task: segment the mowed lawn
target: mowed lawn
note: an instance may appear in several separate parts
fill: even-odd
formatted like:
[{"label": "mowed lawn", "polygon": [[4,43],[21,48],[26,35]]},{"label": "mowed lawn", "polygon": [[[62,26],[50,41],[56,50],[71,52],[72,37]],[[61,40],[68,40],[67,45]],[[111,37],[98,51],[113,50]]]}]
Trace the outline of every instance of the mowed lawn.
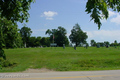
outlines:
[{"label": "mowed lawn", "polygon": [[75,49],[74,51],[73,47],[67,47],[64,49],[61,47],[54,47],[52,48],[48,47],[46,48],[27,48],[9,49],[5,49],[5,53],[7,57],[7,61],[8,60],[11,62],[15,62],[18,64],[15,66],[4,68],[1,70],[0,71],[1,72],[16,72],[23,71],[29,68],[46,68],[51,70],[60,71],[76,71],[93,70],[109,70],[120,69],[120,48],[112,48],[114,47],[109,48],[101,47],[102,48],[90,47],[88,49],[81,47],[77,47],[76,51]]}]

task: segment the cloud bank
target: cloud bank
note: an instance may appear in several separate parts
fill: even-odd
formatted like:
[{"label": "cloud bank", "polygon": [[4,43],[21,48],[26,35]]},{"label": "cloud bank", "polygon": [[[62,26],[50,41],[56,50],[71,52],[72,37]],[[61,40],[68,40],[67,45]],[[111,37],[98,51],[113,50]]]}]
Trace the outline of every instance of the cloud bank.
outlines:
[{"label": "cloud bank", "polygon": [[109,10],[108,13],[109,11],[110,22],[112,22],[118,25],[120,25],[120,14],[118,13],[113,12]]},{"label": "cloud bank", "polygon": [[100,41],[105,42],[103,41],[108,41],[113,42],[114,40],[118,40],[119,43],[120,39],[120,30],[111,30],[113,31],[109,30],[98,30],[100,31],[97,30],[95,31],[84,31],[87,32],[88,37],[90,40],[93,39],[98,41],[99,42]]}]

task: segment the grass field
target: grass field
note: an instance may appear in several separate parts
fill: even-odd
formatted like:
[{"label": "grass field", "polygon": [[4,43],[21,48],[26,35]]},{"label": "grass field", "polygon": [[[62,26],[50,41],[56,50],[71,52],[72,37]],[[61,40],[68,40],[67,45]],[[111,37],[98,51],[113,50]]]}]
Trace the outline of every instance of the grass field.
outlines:
[{"label": "grass field", "polygon": [[109,70],[120,69],[120,48],[103,48],[89,47],[88,49],[81,47],[77,47],[77,50],[75,50],[71,47],[66,47],[64,50],[62,47],[52,48],[52,50],[49,46],[48,48],[27,48],[9,49],[5,49],[5,53],[7,57],[7,61],[8,60],[12,62],[16,62],[17,64],[16,66],[12,67],[3,68],[0,72],[17,72],[26,70],[28,68],[45,68],[57,71],[76,71],[93,70]]}]

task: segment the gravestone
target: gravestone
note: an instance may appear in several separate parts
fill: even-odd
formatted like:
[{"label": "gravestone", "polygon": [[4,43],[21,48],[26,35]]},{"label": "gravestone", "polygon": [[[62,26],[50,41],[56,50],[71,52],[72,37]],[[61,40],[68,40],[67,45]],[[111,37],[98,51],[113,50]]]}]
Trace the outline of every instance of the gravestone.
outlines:
[{"label": "gravestone", "polygon": [[74,49],[76,50],[76,45],[74,45]]},{"label": "gravestone", "polygon": [[63,44],[63,49],[65,49],[65,44]]}]

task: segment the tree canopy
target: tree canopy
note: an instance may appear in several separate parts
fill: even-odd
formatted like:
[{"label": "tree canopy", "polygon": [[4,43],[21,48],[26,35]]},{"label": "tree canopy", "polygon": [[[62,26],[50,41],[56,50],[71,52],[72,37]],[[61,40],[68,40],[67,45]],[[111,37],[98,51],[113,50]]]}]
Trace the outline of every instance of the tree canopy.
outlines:
[{"label": "tree canopy", "polygon": [[71,33],[69,37],[69,38],[71,42],[76,44],[77,47],[80,43],[86,43],[86,40],[88,37],[86,33],[87,32],[83,32],[80,27],[79,24],[75,24],[75,27],[74,25],[72,31],[71,29]]},{"label": "tree canopy", "polygon": [[86,14],[90,14],[91,20],[94,20],[94,23],[98,24],[98,28],[99,30],[102,24],[100,20],[105,19],[103,18],[107,19],[109,16],[108,9],[112,9],[114,11],[120,12],[120,0],[88,0],[86,4],[86,10],[84,10],[88,13]]},{"label": "tree canopy", "polygon": [[21,28],[20,31],[23,42],[23,44],[29,43],[28,42],[32,32],[30,28],[24,26],[24,27]]},{"label": "tree canopy", "polygon": [[[29,14],[28,11],[30,8],[31,1],[32,2],[34,2],[34,0],[0,0],[0,18],[1,20],[6,19],[12,21],[12,25],[14,23],[15,25],[17,21],[22,22],[25,20],[27,23],[28,21]],[[5,31],[5,34],[8,33],[6,31],[9,29],[8,26],[7,26],[1,22],[0,29],[0,57],[4,57],[2,58],[6,59],[4,52],[3,48],[2,50],[3,44],[3,39],[4,35],[3,37],[4,33],[3,35],[4,32]],[[14,36],[13,35],[15,30],[14,29],[16,28],[11,28],[12,30],[12,32],[8,34],[10,35],[9,38],[10,36],[14,38]],[[5,26],[7,30],[5,30],[4,31],[3,30],[3,26]],[[8,22],[9,24],[9,21]]]},{"label": "tree canopy", "polygon": [[8,20],[5,18],[0,18],[0,57],[5,57],[4,50],[2,50],[3,46],[5,48],[9,48],[20,47],[22,42],[21,37],[19,32],[18,34],[19,29],[18,31],[18,27],[16,23],[13,24],[12,21]]},{"label": "tree canopy", "polygon": [[27,23],[29,15],[28,11],[30,8],[30,4],[36,0],[0,0],[0,17],[3,17],[1,18],[5,17],[7,19],[12,21],[13,22],[17,21],[22,22],[23,22],[24,19]]},{"label": "tree canopy", "polygon": [[53,42],[53,38],[54,38],[54,42],[57,43],[58,46],[63,46],[63,44],[68,45],[69,43],[68,39],[66,35],[67,33],[66,29],[60,26],[56,29],[51,29],[53,30],[48,29],[45,34],[49,34],[50,37],[50,41]]},{"label": "tree canopy", "polygon": [[90,41],[91,43],[90,42],[91,46],[96,46],[96,44],[95,40],[91,39],[93,40]]}]

